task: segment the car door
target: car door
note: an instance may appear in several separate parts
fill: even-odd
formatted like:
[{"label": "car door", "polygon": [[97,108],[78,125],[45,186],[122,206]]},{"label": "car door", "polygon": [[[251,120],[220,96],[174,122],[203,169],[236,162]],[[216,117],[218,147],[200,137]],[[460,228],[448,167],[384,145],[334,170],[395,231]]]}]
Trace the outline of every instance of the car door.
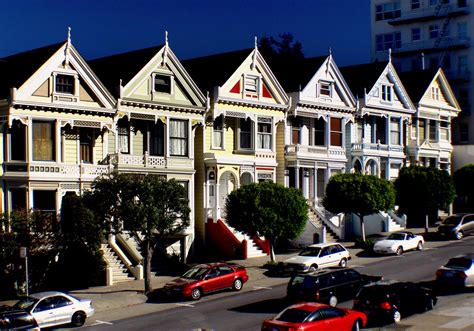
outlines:
[{"label": "car door", "polygon": [[415,236],[413,234],[409,233],[407,233],[405,239],[405,245],[404,250],[410,250],[415,248],[416,247],[415,240]]},{"label": "car door", "polygon": [[204,279],[202,287],[205,293],[206,292],[210,292],[220,289],[219,285],[220,281],[219,277],[219,273],[216,267],[212,267],[207,273],[204,277]]},{"label": "car door", "polygon": [[323,326],[320,330],[344,330],[348,329],[346,325],[345,320],[346,313],[338,308],[332,307],[325,307],[319,310],[323,317]]},{"label": "car door", "polygon": [[37,322],[40,328],[56,325],[56,318],[54,308],[53,299],[50,297],[40,300],[32,311],[32,314]]},{"label": "car door", "polygon": [[219,284],[220,288],[228,288],[232,286],[233,284],[235,272],[234,271],[231,267],[222,265],[224,266],[218,266],[217,269],[219,273],[218,278],[219,276]]},{"label": "car door", "polygon": [[54,313],[55,317],[56,315],[56,321],[55,319],[56,324],[65,324],[71,322],[71,319],[75,309],[74,308],[73,302],[64,296],[55,296],[51,298],[53,302],[54,308],[53,307]]},{"label": "car door", "polygon": [[329,245],[328,247],[323,247],[320,252],[319,254],[318,261],[318,266],[323,267],[321,268],[327,267],[331,265],[331,259],[329,247],[330,249]]},{"label": "car door", "polygon": [[465,228],[464,232],[467,233],[473,233],[474,231],[474,217],[473,215],[469,215],[465,217],[463,221],[463,227],[462,225],[463,230]]}]

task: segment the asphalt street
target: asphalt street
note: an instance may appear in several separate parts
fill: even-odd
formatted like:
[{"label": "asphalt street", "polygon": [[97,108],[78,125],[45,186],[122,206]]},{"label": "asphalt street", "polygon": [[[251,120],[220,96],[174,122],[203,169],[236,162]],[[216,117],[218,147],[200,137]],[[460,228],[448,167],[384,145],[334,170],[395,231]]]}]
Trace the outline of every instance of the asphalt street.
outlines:
[{"label": "asphalt street", "polygon": [[[92,318],[83,329],[104,331],[109,330],[259,330],[263,319],[272,317],[288,305],[284,300],[287,285],[277,285],[269,287],[256,286],[247,292],[238,293],[227,291],[207,296],[198,302],[186,301],[169,303],[159,302],[152,304],[147,304],[149,312],[137,317],[126,318],[126,314],[121,318],[114,320],[100,320]],[[361,257],[373,259],[369,264],[357,266],[357,258],[351,266],[356,268],[363,273],[381,275],[386,279],[392,279],[412,281],[433,281],[436,269],[447,261],[450,257],[460,254],[474,251],[474,237],[470,237],[458,242],[450,242],[447,246],[431,248],[428,242],[424,251],[407,252],[403,255],[385,258],[366,256]],[[399,325],[389,325],[383,329],[442,330],[474,330],[474,292],[470,292],[454,295],[440,296],[438,304],[433,311],[405,318]],[[153,308],[164,304],[169,305],[171,309],[153,312]],[[352,302],[341,303],[341,307],[351,307]]]}]

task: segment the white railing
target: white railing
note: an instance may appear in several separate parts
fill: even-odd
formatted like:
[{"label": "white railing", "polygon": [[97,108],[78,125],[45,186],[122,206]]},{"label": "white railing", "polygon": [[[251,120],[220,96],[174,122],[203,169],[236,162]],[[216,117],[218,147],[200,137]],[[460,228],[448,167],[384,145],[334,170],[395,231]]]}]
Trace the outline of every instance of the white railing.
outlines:
[{"label": "white railing", "polygon": [[355,151],[369,150],[372,151],[384,151],[399,152],[403,152],[403,146],[390,145],[375,143],[353,143],[352,146],[352,150]]},{"label": "white railing", "polygon": [[297,156],[316,157],[330,158],[328,157],[336,158],[346,158],[346,150],[340,147],[324,146],[315,146],[301,145],[289,145],[285,146],[285,154],[297,154]]},{"label": "white railing", "polygon": [[109,173],[109,165],[85,164],[68,164],[53,162],[33,162],[29,163],[25,162],[6,162],[6,173],[12,174],[17,173],[29,174],[31,176],[54,177],[58,176],[78,179],[83,178],[92,179],[98,176]]},{"label": "white railing", "polygon": [[335,214],[331,213],[321,206],[317,205],[311,206],[310,204],[310,209],[314,211],[318,216],[321,220],[323,224],[327,227],[338,237],[342,239],[345,237],[344,220],[345,214],[343,213]]}]

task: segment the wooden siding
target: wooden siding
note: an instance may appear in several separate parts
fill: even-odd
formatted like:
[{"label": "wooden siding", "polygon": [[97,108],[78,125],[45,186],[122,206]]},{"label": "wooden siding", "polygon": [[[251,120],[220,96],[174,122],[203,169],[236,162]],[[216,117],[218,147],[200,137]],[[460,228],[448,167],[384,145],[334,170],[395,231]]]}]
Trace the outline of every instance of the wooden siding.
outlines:
[{"label": "wooden siding", "polygon": [[284,172],[286,167],[285,160],[284,150],[285,146],[285,122],[279,122],[276,127],[276,157],[278,165],[276,171],[276,182],[283,185],[285,184],[285,177]]}]

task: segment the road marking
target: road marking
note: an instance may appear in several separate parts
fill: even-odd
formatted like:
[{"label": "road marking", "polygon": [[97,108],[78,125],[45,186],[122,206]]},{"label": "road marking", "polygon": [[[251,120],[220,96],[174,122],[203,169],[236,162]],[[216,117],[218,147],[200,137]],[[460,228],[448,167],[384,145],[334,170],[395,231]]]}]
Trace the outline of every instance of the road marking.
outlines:
[{"label": "road marking", "polygon": [[100,325],[102,324],[113,325],[113,323],[99,320],[96,320],[95,323],[91,324],[91,326]]},{"label": "road marking", "polygon": [[254,286],[253,289],[254,291],[262,289],[270,290],[272,289],[271,287],[259,286]]},{"label": "road marking", "polygon": [[192,304],[186,303],[176,303],[176,305],[181,306],[189,307],[193,308],[196,307]]},{"label": "road marking", "polygon": [[472,318],[460,318],[453,321],[447,323],[440,326],[440,328],[456,329],[460,330],[472,325],[474,323],[473,322]]}]

